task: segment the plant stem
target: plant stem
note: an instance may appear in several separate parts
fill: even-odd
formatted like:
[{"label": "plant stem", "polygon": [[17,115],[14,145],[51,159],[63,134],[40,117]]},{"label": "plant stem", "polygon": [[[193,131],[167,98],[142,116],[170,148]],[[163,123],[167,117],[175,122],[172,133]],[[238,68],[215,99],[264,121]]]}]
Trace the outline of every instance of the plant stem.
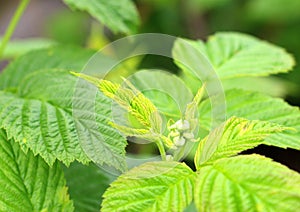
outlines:
[{"label": "plant stem", "polygon": [[184,146],[180,147],[177,151],[175,151],[173,158],[174,156],[174,161],[180,161],[180,159],[184,156],[186,144],[185,142]]},{"label": "plant stem", "polygon": [[156,143],[158,147],[161,157],[163,161],[166,161],[166,154],[163,143],[162,143],[161,139],[158,139],[158,141]]},{"label": "plant stem", "polygon": [[31,0],[21,0],[21,1],[18,6],[18,7],[15,12],[12,19],[11,20],[9,24],[8,28],[7,28],[1,43],[0,46],[0,58],[1,58],[3,54],[7,44],[9,41],[20,19],[22,15],[30,1]]}]

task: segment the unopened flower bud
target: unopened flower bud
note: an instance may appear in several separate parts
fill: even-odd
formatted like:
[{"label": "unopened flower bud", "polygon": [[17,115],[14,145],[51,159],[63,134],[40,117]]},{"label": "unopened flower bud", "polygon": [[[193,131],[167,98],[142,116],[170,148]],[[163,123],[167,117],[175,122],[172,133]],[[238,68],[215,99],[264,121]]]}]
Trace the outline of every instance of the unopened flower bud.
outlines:
[{"label": "unopened flower bud", "polygon": [[187,133],[183,133],[183,137],[188,140],[190,140],[194,139],[194,134],[193,133],[189,133],[185,132]]},{"label": "unopened flower bud", "polygon": [[173,156],[171,155],[166,155],[166,161],[173,161]]},{"label": "unopened flower bud", "polygon": [[174,137],[174,141],[173,139],[175,145],[178,146],[183,146],[185,143],[185,139],[182,137],[176,136],[178,137]]},{"label": "unopened flower bud", "polygon": [[188,121],[187,120],[183,120],[182,122],[182,120],[178,120],[175,124],[177,125],[177,129],[183,131],[190,129],[190,125]]}]

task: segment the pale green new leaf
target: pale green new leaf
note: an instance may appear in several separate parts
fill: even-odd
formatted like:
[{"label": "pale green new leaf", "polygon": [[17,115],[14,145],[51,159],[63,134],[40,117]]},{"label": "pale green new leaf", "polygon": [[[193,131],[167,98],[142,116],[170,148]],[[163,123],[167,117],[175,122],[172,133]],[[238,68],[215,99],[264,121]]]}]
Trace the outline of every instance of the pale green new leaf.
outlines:
[{"label": "pale green new leaf", "polygon": [[198,91],[192,101],[188,104],[187,105],[185,113],[184,118],[189,121],[195,119],[197,114],[198,107],[200,102],[201,101],[205,91],[205,85],[203,85]]},{"label": "pale green new leaf", "polygon": [[236,155],[241,152],[245,150],[253,148],[263,143],[265,138],[270,134],[283,131],[285,128],[275,124],[267,122],[259,121],[251,121],[242,118],[232,117],[220,126],[215,129],[206,137],[201,141],[198,147],[195,157],[195,164],[198,169],[203,165],[212,163],[219,159],[228,157]]},{"label": "pale green new leaf", "polygon": [[[105,163],[118,169],[123,171],[126,169],[125,160],[125,151],[126,141],[116,130],[109,126],[110,118],[110,106],[111,102],[98,91],[97,98],[88,99],[93,102],[94,110],[85,110],[84,105],[80,101],[89,96],[90,89],[81,90],[80,95],[74,96],[74,90],[77,79],[64,70],[45,70],[43,71],[37,71],[27,75],[20,84],[16,93],[6,92],[4,91],[0,92],[0,126],[6,129],[9,137],[13,137],[25,149],[30,148],[34,153],[42,156],[48,164],[52,165],[56,159],[57,159],[68,165],[75,160],[85,163],[90,160],[86,154],[94,161],[101,164]],[[81,117],[75,116],[80,110],[84,110],[85,116]],[[78,104],[73,108],[74,102]]]},{"label": "pale green new leaf", "polygon": [[0,89],[16,89],[24,78],[29,74],[36,71],[43,69],[53,69],[51,68],[70,70],[77,71],[81,71],[88,61],[93,55],[95,52],[91,50],[88,50],[77,47],[65,46],[55,46],[46,49],[42,49],[29,52],[19,57],[14,61],[7,66],[0,75]]},{"label": "pale green new leaf", "polygon": [[148,99],[129,82],[125,80],[124,83],[127,85],[121,85],[111,82],[107,80],[99,79],[94,77],[79,73],[72,73],[74,75],[84,79],[98,87],[101,92],[108,97],[112,99],[116,102],[122,107],[124,108],[132,115],[143,125],[149,129],[153,129],[155,133],[160,133],[162,121],[156,108],[152,102]]},{"label": "pale green new leaf", "polygon": [[104,193],[104,199],[102,203],[102,212],[120,211],[118,212],[125,211],[137,212],[144,211],[158,211],[162,212],[177,211],[182,211],[191,203],[194,187],[195,173],[187,166],[183,163],[173,162],[149,162],[137,167],[122,175],[114,182],[112,183],[110,188]]},{"label": "pale green new leaf", "polygon": [[143,136],[151,133],[150,132],[150,131],[145,129],[129,128],[131,127],[122,126],[115,123],[110,123],[111,125],[112,126],[127,136]]},{"label": "pale green new leaf", "polygon": [[74,9],[78,9],[83,11],[87,11],[91,15],[99,21],[110,28],[113,32],[121,32],[129,34],[135,32],[139,23],[139,16],[136,9],[134,3],[130,0],[106,1],[108,0],[87,0],[83,1],[79,0],[63,0],[67,5]]},{"label": "pale green new leaf", "polygon": [[247,155],[230,158],[222,159],[209,166],[202,167],[198,172],[195,187],[194,200],[199,212],[213,211],[218,212],[239,212],[243,211],[254,212],[277,211],[294,212],[300,208],[300,175],[284,166],[269,159],[258,155]]},{"label": "pale green new leaf", "polygon": [[73,211],[73,203],[69,198],[68,191],[64,177],[64,175],[59,163],[57,162],[50,168],[41,157],[35,156],[30,151],[26,154],[20,149],[19,145],[12,140],[8,140],[4,130],[0,130],[0,207],[0,211]]},{"label": "pale green new leaf", "polygon": [[[281,99],[275,98],[262,94],[255,92],[254,92],[235,89],[227,91],[225,94],[226,98],[227,117],[236,116],[241,117],[252,120],[259,120],[266,121],[278,124],[283,126],[295,128],[298,131],[291,131],[291,130],[276,134],[268,136],[264,142],[264,144],[278,146],[278,147],[300,149],[300,113],[299,108],[290,106],[285,102]],[[211,124],[211,107],[210,100],[208,99],[201,103],[199,109],[200,119],[200,125],[202,128],[209,129]]]},{"label": "pale green new leaf", "polygon": [[108,186],[111,180],[100,168],[93,164],[88,165],[84,165],[75,162],[70,165],[70,167],[64,167],[64,171],[70,196],[74,203],[75,211],[78,212],[94,212],[100,210],[101,198],[102,195]]},{"label": "pale green new leaf", "polygon": [[[208,70],[200,70],[196,69],[201,60],[202,54],[208,59],[220,79],[224,79],[249,76],[267,76],[271,74],[283,73],[291,70],[294,65],[294,59],[283,49],[274,45],[245,34],[230,32],[224,32],[222,33],[218,33],[209,37],[207,42],[182,39],[177,40],[173,49],[173,56],[178,65],[188,74],[196,75],[195,72],[204,72]],[[196,53],[190,49],[194,49],[200,55],[190,55]],[[192,68],[196,70],[191,70]]]}]

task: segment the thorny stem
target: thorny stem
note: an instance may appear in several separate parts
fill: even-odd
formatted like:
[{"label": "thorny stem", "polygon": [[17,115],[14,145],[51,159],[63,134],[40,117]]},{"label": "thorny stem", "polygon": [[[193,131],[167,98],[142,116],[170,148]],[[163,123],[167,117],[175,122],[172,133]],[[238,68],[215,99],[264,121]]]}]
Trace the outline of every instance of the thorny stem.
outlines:
[{"label": "thorny stem", "polygon": [[22,15],[28,5],[30,1],[31,0],[21,0],[21,1],[18,6],[18,7],[15,12],[12,19],[11,20],[9,24],[8,28],[7,28],[1,43],[0,46],[0,58],[1,58],[6,47],[6,46],[10,39]]}]

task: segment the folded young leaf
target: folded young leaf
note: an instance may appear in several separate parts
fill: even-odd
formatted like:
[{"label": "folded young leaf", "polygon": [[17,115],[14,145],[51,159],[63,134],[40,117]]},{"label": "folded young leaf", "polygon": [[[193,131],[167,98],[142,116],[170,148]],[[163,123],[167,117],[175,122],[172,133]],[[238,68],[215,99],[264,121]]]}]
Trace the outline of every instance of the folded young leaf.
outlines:
[{"label": "folded young leaf", "polygon": [[194,201],[199,212],[211,211],[234,212],[247,211],[251,212],[262,211],[279,211],[292,212],[297,211],[300,207],[300,175],[284,166],[260,155],[243,155],[219,160],[211,165],[202,167],[198,172],[195,185]]},{"label": "folded young leaf", "polygon": [[139,24],[139,17],[136,9],[134,3],[130,0],[106,1],[108,0],[88,0],[84,1],[72,0],[62,0],[73,9],[77,9],[81,10],[86,11],[94,17],[99,21],[106,25],[114,32],[121,32],[129,34],[135,32],[138,24]]},{"label": "folded young leaf", "polygon": [[[109,126],[111,107],[111,101],[98,92],[96,98],[88,99],[91,91],[87,89],[83,89],[74,94],[73,90],[75,86],[77,79],[64,70],[45,70],[43,71],[37,71],[27,75],[19,85],[17,93],[13,93],[2,91],[0,93],[0,126],[6,129],[8,136],[14,138],[22,147],[31,149],[36,154],[40,154],[48,164],[52,165],[56,159],[57,159],[68,165],[75,160],[85,163],[91,159],[100,164],[105,163],[118,169],[123,171],[126,169],[125,158],[125,152],[126,140],[113,128]],[[91,101],[94,108],[86,109],[87,101]],[[77,117],[81,109],[83,116]]]},{"label": "folded young leaf", "polygon": [[122,175],[114,182],[112,183],[110,188],[104,193],[104,199],[102,203],[102,212],[121,211],[129,211],[133,212],[148,211],[159,211],[163,212],[174,211],[182,211],[191,203],[194,187],[195,173],[187,166],[183,163],[173,162],[149,162],[137,167]]},{"label": "folded young leaf", "polygon": [[153,103],[148,99],[129,82],[125,80],[124,83],[127,85],[121,85],[111,82],[107,80],[99,79],[94,77],[79,73],[72,73],[74,75],[86,80],[91,83],[98,87],[101,92],[108,97],[112,99],[122,107],[124,108],[139,121],[142,125],[148,129],[152,129],[156,133],[160,133],[162,126],[162,121],[157,109]]},{"label": "folded young leaf", "polygon": [[200,141],[195,157],[195,164],[198,170],[203,165],[209,164],[219,159],[228,157],[236,155],[241,152],[245,150],[253,148],[263,143],[265,138],[270,134],[280,132],[286,129],[286,128],[280,126],[272,123],[260,121],[250,121],[242,118],[232,117],[220,126],[213,130],[207,137]]},{"label": "folded young leaf", "polygon": [[1,129],[0,132],[0,188],[0,211],[73,211],[73,203],[69,198],[68,191],[64,177],[64,175],[59,163],[57,162],[50,168],[40,156],[34,156],[32,152],[25,154],[14,140],[8,140],[5,131]]},{"label": "folded young leaf", "polygon": [[188,104],[187,105],[186,110],[184,115],[184,119],[189,121],[194,120],[197,116],[197,112],[200,101],[201,101],[205,91],[205,85],[203,85],[198,91],[192,101]]},{"label": "folded young leaf", "polygon": [[115,129],[119,130],[119,131],[127,136],[142,136],[151,134],[151,132],[149,130],[143,129],[132,128],[124,126],[119,125],[114,123],[110,123]]},{"label": "folded young leaf", "polygon": [[[251,120],[259,120],[266,121],[278,124],[283,126],[295,128],[298,131],[285,131],[281,133],[275,134],[269,136],[265,139],[264,144],[276,146],[283,148],[291,148],[300,150],[300,113],[299,108],[290,106],[287,103],[280,99],[271,97],[260,93],[248,91],[244,91],[239,89],[233,89],[225,92],[226,101],[227,117],[236,116],[245,118]],[[210,100],[208,99],[201,103],[199,109],[200,119],[200,125],[202,128],[209,129],[211,124],[211,109]]]},{"label": "folded young leaf", "polygon": [[[224,79],[249,76],[267,76],[271,74],[282,73],[287,72],[292,69],[295,63],[293,58],[283,49],[274,45],[245,34],[230,32],[224,32],[210,36],[207,42],[182,39],[177,40],[173,49],[173,54],[176,64],[185,72],[195,76],[195,72],[204,72],[208,70],[199,70],[199,62],[201,58],[203,54],[212,65],[220,79]],[[200,55],[193,55],[196,51]]]}]

